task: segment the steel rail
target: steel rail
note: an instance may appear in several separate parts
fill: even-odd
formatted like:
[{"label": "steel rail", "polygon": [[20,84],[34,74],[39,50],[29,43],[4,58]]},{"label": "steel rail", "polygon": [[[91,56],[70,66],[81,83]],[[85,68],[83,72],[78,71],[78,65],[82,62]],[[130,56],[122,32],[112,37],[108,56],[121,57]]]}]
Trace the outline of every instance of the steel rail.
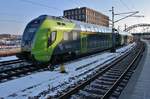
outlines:
[{"label": "steel rail", "polygon": [[24,60],[18,59],[14,60],[4,61],[0,62],[0,66],[8,65],[17,63],[24,62]]},{"label": "steel rail", "polygon": [[113,92],[119,85],[124,78],[127,73],[128,73],[130,69],[136,61],[141,54],[144,49],[143,48],[142,46],[140,50],[138,53],[134,58],[131,63],[130,63],[126,69],[122,74],[111,87],[103,96],[101,99],[107,99],[111,96]]},{"label": "steel rail", "polygon": [[101,71],[100,69],[100,72],[96,74],[92,77],[86,81],[84,81],[80,84],[78,85],[74,88],[73,88],[67,92],[63,94],[58,98],[61,99],[67,99],[72,95],[76,93],[80,90],[84,88],[84,87],[88,85],[92,82],[97,78],[102,75],[109,70],[111,69],[109,68],[111,68],[115,65],[121,61],[131,53],[131,51],[127,53],[122,56],[121,56],[117,59],[107,65],[105,69],[104,67]]}]

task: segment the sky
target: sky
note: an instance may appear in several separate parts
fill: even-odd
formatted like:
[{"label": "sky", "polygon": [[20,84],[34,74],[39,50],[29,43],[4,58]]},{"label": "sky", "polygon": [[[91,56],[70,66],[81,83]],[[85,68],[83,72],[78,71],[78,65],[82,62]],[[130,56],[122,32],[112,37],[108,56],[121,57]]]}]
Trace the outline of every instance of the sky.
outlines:
[{"label": "sky", "polygon": [[[149,10],[150,8],[149,3],[150,5],[150,0],[0,0],[0,34],[9,33],[9,34],[13,34],[22,35],[24,29],[28,22],[37,17],[44,14],[45,15],[62,16],[63,14],[63,10],[80,7],[88,7],[100,12],[101,12],[106,15],[111,19],[111,12],[108,10],[111,10],[112,6],[114,6],[114,10],[116,14],[119,13],[129,12],[134,11],[138,11],[140,12],[136,15],[144,15],[144,18],[140,18],[132,17],[119,21],[121,22],[115,23],[115,27],[117,28],[119,27],[122,29],[124,29],[124,25],[126,24],[128,26],[135,24],[142,23],[150,23],[150,15]],[[123,17],[125,15],[120,15],[122,16],[115,16],[115,20],[119,20],[118,19]]]}]

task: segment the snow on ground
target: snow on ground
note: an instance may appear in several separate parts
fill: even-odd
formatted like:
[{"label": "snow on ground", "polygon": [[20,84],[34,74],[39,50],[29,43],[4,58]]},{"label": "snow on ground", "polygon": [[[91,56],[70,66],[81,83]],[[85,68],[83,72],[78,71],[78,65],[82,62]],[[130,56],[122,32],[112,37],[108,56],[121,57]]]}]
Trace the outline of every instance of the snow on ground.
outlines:
[{"label": "snow on ground", "polygon": [[57,68],[53,71],[47,71],[35,73],[31,75],[29,75],[25,77],[20,78],[0,84],[0,99],[1,97],[5,98],[10,99],[14,98],[17,99],[22,99],[36,96],[37,97],[42,99],[48,97],[48,96],[52,96],[57,94],[65,89],[70,86],[75,86],[73,85],[78,83],[78,82],[86,79],[91,75],[95,73],[95,71],[111,62],[120,56],[132,49],[136,44],[134,43],[124,47],[117,50],[116,53],[104,52],[106,53],[95,55],[97,56],[91,56],[85,59],[83,59],[69,63],[64,64],[66,69],[67,73],[62,74],[61,72],[60,74],[59,68]]},{"label": "snow on ground", "polygon": [[15,56],[8,56],[6,57],[0,57],[0,62],[5,61],[14,60],[19,59]]}]

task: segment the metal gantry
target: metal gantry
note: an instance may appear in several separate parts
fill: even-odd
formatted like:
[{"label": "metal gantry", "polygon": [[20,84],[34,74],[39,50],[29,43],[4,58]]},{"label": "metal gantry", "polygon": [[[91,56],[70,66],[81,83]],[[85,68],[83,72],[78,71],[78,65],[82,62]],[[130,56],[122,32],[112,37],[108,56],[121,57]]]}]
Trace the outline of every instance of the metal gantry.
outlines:
[{"label": "metal gantry", "polygon": [[[115,30],[114,26],[115,28],[115,23],[119,22],[120,21],[129,17],[141,17],[141,16],[137,15],[139,16],[133,16],[138,13],[139,13],[139,11],[129,12],[120,13],[116,13],[114,12],[114,8],[113,6],[111,10],[108,10],[112,12],[112,21],[111,19],[112,23],[112,47],[111,52],[116,52],[115,43]],[[117,16],[118,15],[127,15],[117,20],[114,20],[115,16]],[[143,17],[145,16],[142,16],[142,18]]]}]

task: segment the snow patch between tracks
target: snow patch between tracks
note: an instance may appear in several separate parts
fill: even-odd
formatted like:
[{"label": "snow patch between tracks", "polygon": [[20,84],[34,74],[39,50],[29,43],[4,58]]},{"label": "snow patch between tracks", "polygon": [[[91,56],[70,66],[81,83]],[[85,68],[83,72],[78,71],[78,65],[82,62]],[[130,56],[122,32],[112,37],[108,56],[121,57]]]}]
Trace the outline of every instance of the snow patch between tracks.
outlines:
[{"label": "snow patch between tracks", "polygon": [[62,74],[61,72],[60,74],[59,68],[57,68],[53,71],[47,71],[35,73],[31,75],[13,80],[8,82],[2,83],[0,85],[0,97],[7,98],[7,99],[12,98],[22,99],[32,97],[45,98],[50,96],[54,96],[64,91],[69,87],[75,86],[77,84],[86,79],[95,73],[96,71],[97,70],[108,64],[120,56],[124,54],[133,48],[136,44],[134,43],[116,50],[116,53],[105,52],[105,53],[94,55],[87,57],[84,59],[83,59],[69,63],[66,63],[65,66],[67,73]]}]

